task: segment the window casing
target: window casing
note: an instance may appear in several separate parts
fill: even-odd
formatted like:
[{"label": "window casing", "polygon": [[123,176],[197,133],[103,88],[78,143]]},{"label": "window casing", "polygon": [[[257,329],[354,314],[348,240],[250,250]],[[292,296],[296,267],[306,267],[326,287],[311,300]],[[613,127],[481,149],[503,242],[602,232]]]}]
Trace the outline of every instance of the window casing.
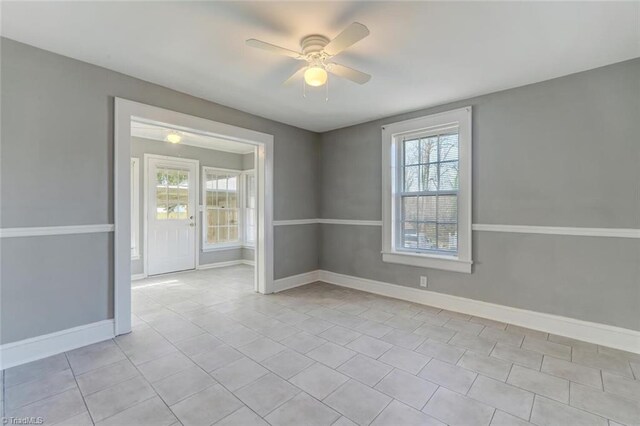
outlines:
[{"label": "window casing", "polygon": [[471,107],[456,110],[383,126],[383,261],[387,262],[462,272],[471,272]]}]

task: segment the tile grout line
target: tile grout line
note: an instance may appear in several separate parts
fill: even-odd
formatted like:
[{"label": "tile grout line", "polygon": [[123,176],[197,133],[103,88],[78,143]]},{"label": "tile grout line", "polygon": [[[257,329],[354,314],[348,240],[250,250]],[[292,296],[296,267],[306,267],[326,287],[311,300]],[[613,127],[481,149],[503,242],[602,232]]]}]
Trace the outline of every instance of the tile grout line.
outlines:
[{"label": "tile grout line", "polygon": [[[79,393],[80,393],[83,403],[92,423],[95,425],[95,421],[93,418],[93,416],[89,410],[86,402],[85,397],[77,381],[77,378],[75,372],[74,372],[68,357],[67,352],[64,352],[64,355],[67,362],[77,388]],[[67,420],[73,417],[74,416],[64,419]]]},{"label": "tile grout line", "polygon": [[[145,399],[128,406],[117,412],[98,421],[103,422],[108,419],[113,417],[129,409],[137,406],[143,403],[152,399],[156,396],[160,398],[167,408],[170,409],[165,402],[155,390],[150,382],[143,376],[139,370],[138,371],[140,374],[140,378],[146,382],[153,390],[155,395],[149,397]],[[95,394],[104,390],[110,389],[116,386],[129,380],[135,379],[137,377],[132,377],[118,383],[96,392],[92,393],[91,395]],[[127,358],[136,369],[137,371],[137,366],[134,364]]]},{"label": "tile grout line", "polygon": [[[73,389],[64,389],[53,393],[35,400],[29,402],[25,404],[12,408],[12,410],[16,410],[36,403],[44,401],[48,399],[62,394]],[[32,384],[37,381],[44,380],[44,378],[36,379],[14,385],[9,387],[9,391],[15,387]],[[65,372],[67,370],[71,371],[72,376],[75,378],[73,371],[70,364],[68,368],[51,373],[47,376],[51,376]],[[60,355],[64,354],[66,359],[66,353],[56,354]],[[3,394],[3,401],[4,399],[4,392]]]},{"label": "tile grout line", "polygon": [[489,421],[488,425],[491,425],[492,422],[494,417],[495,417],[495,415],[498,410],[497,408],[494,408],[492,413],[490,421]]},{"label": "tile grout line", "polygon": [[[386,409],[393,401],[396,401],[396,399],[392,397],[390,397],[391,399],[376,415],[368,424],[369,425],[371,425]],[[401,401],[398,402],[402,403]],[[406,404],[405,404],[405,405],[409,406]]]}]

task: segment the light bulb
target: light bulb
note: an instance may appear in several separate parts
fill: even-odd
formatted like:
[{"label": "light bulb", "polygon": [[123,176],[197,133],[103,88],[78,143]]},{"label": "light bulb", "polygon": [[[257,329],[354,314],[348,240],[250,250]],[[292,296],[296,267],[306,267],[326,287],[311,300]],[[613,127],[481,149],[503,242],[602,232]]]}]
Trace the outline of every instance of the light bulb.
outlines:
[{"label": "light bulb", "polygon": [[182,138],[178,133],[169,133],[166,138],[167,141],[174,144],[180,143],[180,142]]},{"label": "light bulb", "polygon": [[310,86],[316,87],[321,86],[325,84],[327,80],[327,74],[326,70],[320,67],[310,67],[305,71],[304,76],[305,82]]}]

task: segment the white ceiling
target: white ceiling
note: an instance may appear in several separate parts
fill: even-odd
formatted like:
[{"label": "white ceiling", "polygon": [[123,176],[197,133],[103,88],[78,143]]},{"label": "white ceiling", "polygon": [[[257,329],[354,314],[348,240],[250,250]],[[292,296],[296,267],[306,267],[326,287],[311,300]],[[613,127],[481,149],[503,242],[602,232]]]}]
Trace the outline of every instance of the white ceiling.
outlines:
[{"label": "white ceiling", "polygon": [[221,139],[206,135],[200,134],[183,129],[179,129],[160,123],[156,123],[133,121],[131,123],[131,135],[137,137],[169,143],[166,139],[169,133],[177,133],[182,137],[180,144],[209,149],[240,154],[246,154],[255,152],[253,145],[238,142]]},{"label": "white ceiling", "polygon": [[[1,34],[9,38],[98,65],[248,112],[314,131],[324,131],[403,112],[540,81],[633,58],[640,56],[640,2],[250,2],[3,2]],[[335,78],[330,81],[329,101],[325,103],[323,90],[312,92],[307,99],[302,97],[302,83],[284,87],[280,84],[300,65],[297,61],[244,46],[245,39],[256,38],[297,50],[299,41],[305,35],[318,33],[333,37],[354,20],[368,25],[371,35],[337,57],[336,61],[372,74],[372,80],[363,86]]]}]

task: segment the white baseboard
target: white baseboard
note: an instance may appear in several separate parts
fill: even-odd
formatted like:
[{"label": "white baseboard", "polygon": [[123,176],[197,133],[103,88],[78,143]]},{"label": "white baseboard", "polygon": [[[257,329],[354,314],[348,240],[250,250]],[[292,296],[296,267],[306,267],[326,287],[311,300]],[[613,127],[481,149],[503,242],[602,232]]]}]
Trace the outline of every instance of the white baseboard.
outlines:
[{"label": "white baseboard", "polygon": [[561,316],[511,307],[431,291],[423,290],[320,270],[319,275],[319,281],[408,301],[427,305],[525,327],[592,343],[636,353],[640,353],[640,331],[633,330]]},{"label": "white baseboard", "polygon": [[131,277],[131,281],[135,281],[144,279],[147,277],[146,274],[142,273],[138,274],[133,274]]},{"label": "white baseboard", "polygon": [[274,292],[278,292],[297,287],[318,281],[320,271],[318,270],[313,271],[275,280],[274,284],[275,290]]},{"label": "white baseboard", "polygon": [[640,353],[640,331],[633,330],[551,314],[533,311],[485,302],[431,291],[418,289],[321,270],[276,280],[276,292],[319,281],[411,302],[427,305],[525,327],[592,343],[636,353]]},{"label": "white baseboard", "polygon": [[5,369],[54,355],[88,345],[109,339],[115,337],[114,328],[114,319],[109,319],[64,330],[19,341],[0,345],[0,369]]},{"label": "white baseboard", "polygon": [[223,262],[219,262],[199,265],[196,269],[199,270],[203,270],[215,268],[225,267],[238,265],[243,264],[253,266],[255,265],[255,262],[249,260],[242,259],[238,260],[228,261]]}]

